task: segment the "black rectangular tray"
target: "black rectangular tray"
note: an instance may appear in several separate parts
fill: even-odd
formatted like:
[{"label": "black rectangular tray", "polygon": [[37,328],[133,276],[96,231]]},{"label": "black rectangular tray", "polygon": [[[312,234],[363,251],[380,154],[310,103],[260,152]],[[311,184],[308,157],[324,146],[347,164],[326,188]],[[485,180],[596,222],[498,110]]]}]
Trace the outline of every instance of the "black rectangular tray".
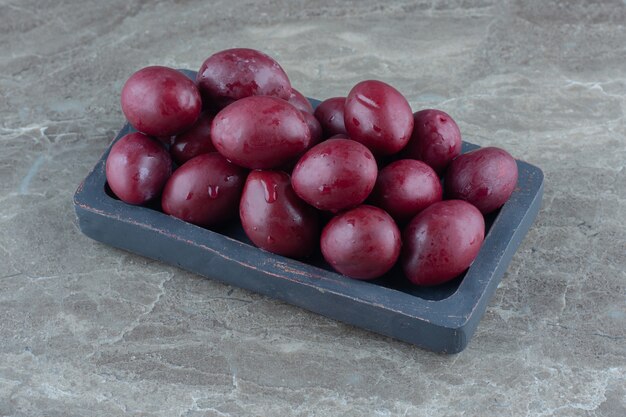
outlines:
[{"label": "black rectangular tray", "polygon": [[[315,259],[309,264],[269,253],[252,246],[237,221],[217,231],[207,230],[166,215],[153,208],[128,205],[117,199],[108,190],[105,174],[105,163],[110,146],[76,191],[74,203],[78,226],[85,235],[103,243],[177,266],[213,279],[279,299],[325,316],[438,352],[457,353],[466,347],[510,261],[539,211],[543,192],[543,173],[538,167],[517,160],[519,172],[518,185],[508,202],[497,212],[487,217],[486,222],[488,228],[483,246],[473,264],[463,276],[443,285],[429,288],[417,287],[407,284],[398,268],[373,282],[353,280],[334,272],[320,259]],[[112,143],[133,130],[127,123]],[[463,152],[479,147],[464,141]]]}]

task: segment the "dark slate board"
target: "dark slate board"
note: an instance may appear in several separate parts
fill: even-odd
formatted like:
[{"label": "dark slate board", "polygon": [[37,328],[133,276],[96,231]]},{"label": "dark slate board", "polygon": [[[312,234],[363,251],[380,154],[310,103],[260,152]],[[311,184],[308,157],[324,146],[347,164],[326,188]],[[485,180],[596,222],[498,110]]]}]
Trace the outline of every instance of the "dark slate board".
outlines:
[{"label": "dark slate board", "polygon": [[[430,288],[410,286],[397,268],[378,280],[368,282],[349,279],[332,271],[319,256],[308,264],[269,253],[252,246],[237,221],[216,231],[206,230],[161,213],[154,207],[139,207],[126,204],[113,197],[106,184],[105,163],[110,146],[75,193],[74,202],[78,226],[84,234],[98,241],[195,272],[206,277],[276,298],[319,314],[438,352],[457,353],[466,347],[486,309],[487,304],[539,210],[543,192],[543,173],[539,168],[518,160],[519,177],[518,186],[509,200],[501,209],[486,219],[488,229],[484,243],[476,260],[464,275],[446,284]],[[114,142],[133,129],[127,124],[120,132]],[[479,147],[464,141],[463,152]],[[185,71],[192,78],[193,73]]]}]

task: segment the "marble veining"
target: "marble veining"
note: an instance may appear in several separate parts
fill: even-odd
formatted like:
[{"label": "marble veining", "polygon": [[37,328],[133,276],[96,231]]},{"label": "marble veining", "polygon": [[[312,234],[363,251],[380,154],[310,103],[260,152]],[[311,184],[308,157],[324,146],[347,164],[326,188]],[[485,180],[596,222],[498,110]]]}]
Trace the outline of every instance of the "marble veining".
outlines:
[{"label": "marble veining", "polygon": [[[0,416],[532,416],[620,417],[626,415],[626,4],[622,1],[404,0],[391,2],[322,0],[274,1],[75,1],[0,0]],[[514,258],[469,347],[461,355],[441,356],[312,314],[306,311],[96,243],[81,235],[74,223],[72,195],[123,123],[118,94],[125,79],[140,67],[156,64],[195,69],[213,52],[235,46],[258,48],[277,58],[301,93],[321,98],[346,94],[357,81],[373,77],[387,82],[404,92],[414,109],[437,107],[453,115],[466,139],[483,146],[501,146],[517,157],[541,167],[546,174],[545,202],[536,222]]]}]

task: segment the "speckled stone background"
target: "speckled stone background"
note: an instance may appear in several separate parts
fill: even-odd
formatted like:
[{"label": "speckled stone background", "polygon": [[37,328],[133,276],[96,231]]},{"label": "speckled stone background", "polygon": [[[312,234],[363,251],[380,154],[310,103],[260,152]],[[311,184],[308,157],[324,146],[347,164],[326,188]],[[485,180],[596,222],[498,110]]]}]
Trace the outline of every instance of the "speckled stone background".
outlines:
[{"label": "speckled stone background", "polygon": [[[626,415],[626,17],[624,1],[506,1],[486,0],[376,1],[338,0],[190,1],[0,0],[0,416],[591,416],[622,417]],[[118,91],[129,74],[150,63],[196,69],[209,54],[233,46],[257,47],[278,59],[302,93],[320,98],[345,94],[359,79],[381,78],[404,92],[414,108],[439,107],[456,117],[465,138],[481,145],[497,145],[545,170],[546,186],[543,210],[512,262],[467,350],[455,356],[443,356],[329,320],[294,307],[96,243],[81,235],[74,223],[72,194],[123,123]]]}]

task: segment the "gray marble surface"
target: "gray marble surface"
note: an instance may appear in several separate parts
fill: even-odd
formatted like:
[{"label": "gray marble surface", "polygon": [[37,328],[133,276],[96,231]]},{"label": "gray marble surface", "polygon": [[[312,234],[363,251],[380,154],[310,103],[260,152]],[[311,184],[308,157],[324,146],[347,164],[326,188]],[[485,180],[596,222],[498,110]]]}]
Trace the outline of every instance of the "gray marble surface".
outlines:
[{"label": "gray marble surface", "polygon": [[[626,412],[626,5],[623,1],[503,1],[488,0],[378,1],[337,0],[191,1],[0,0],[0,416],[625,416]],[[81,235],[74,223],[72,194],[123,123],[118,94],[123,82],[134,70],[153,64],[196,69],[209,54],[235,45],[262,49],[279,60],[299,90],[314,98],[345,94],[360,79],[377,78],[392,84],[407,95],[413,108],[438,107],[456,117],[465,138],[479,144],[503,146],[515,156],[542,167],[546,176],[545,204],[535,224],[515,256],[469,347],[461,355],[443,356],[320,317],[297,308],[99,244]]]}]

